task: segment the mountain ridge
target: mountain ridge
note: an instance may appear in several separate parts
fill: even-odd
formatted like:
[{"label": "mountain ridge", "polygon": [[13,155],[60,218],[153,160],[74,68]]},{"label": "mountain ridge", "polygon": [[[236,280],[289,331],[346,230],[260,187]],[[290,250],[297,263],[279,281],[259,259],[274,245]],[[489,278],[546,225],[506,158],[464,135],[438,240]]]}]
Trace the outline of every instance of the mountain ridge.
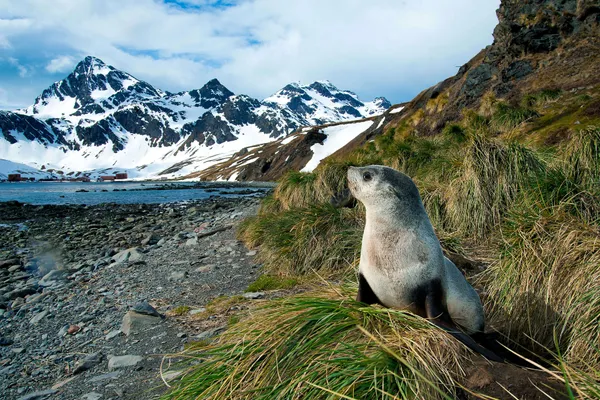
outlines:
[{"label": "mountain ridge", "polygon": [[[18,161],[40,166],[49,163],[54,168],[80,172],[92,169],[112,167],[130,169],[159,162],[166,170],[183,161],[193,166],[195,155],[214,156],[224,148],[209,152],[214,146],[237,142],[239,146],[227,145],[228,151],[238,151],[242,146],[268,142],[286,135],[303,126],[358,119],[381,113],[390,103],[384,98],[378,98],[371,102],[362,102],[354,92],[338,89],[328,81],[316,81],[307,85],[292,83],[261,101],[243,94],[235,94],[214,78],[200,88],[174,93],[158,89],[126,72],[117,69],[92,56],[86,56],[67,77],[50,85],[28,108],[12,111],[0,111],[0,158],[19,157]],[[138,160],[125,159],[118,154],[136,145]],[[69,164],[56,165],[56,148],[68,156]],[[28,154],[23,150],[30,147],[49,156]],[[144,156],[151,153],[156,157],[153,161]],[[160,174],[161,170],[155,170],[151,175]],[[74,157],[72,153],[80,153],[80,157]],[[145,175],[138,169],[137,175]]]}]

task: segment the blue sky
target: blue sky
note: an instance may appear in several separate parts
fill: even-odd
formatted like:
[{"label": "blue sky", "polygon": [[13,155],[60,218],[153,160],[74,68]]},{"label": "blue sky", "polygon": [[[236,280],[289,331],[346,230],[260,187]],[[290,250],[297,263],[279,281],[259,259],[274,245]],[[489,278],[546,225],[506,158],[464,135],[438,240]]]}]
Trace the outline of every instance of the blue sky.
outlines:
[{"label": "blue sky", "polygon": [[83,57],[93,55],[163,90],[176,91],[197,88],[215,76],[234,93],[243,93],[262,99],[294,80],[306,83],[327,78],[340,88],[355,91],[364,101],[383,95],[393,102],[407,101],[422,90],[454,74],[458,68],[491,42],[499,0],[425,0],[421,1],[381,0],[310,0],[294,1],[272,0],[0,0],[0,109],[12,109],[29,105],[50,84],[65,77]]}]

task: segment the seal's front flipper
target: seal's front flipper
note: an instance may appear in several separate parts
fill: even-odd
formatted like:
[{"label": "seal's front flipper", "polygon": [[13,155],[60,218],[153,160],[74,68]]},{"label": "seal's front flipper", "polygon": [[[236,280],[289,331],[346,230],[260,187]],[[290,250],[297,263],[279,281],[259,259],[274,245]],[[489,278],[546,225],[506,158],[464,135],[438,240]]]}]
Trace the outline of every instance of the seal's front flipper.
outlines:
[{"label": "seal's front flipper", "polygon": [[361,302],[368,304],[378,304],[383,305],[377,296],[373,291],[367,281],[361,273],[359,273],[359,281],[358,292],[357,296],[356,301]]}]

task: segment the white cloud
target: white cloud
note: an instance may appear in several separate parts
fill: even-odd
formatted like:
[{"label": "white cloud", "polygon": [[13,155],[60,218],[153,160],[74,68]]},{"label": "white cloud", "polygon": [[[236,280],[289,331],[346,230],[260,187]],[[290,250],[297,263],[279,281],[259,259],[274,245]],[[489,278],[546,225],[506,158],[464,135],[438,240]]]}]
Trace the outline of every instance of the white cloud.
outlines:
[{"label": "white cloud", "polygon": [[[263,98],[291,81],[309,82],[319,79],[329,79],[339,87],[354,90],[366,98],[382,95],[401,100],[455,73],[456,69],[492,41],[491,33],[496,22],[495,12],[500,0],[426,0],[421,2],[385,0],[306,0],[293,2],[276,0],[250,0],[233,3],[228,7],[206,7],[210,0],[179,0],[183,3],[201,5],[190,9],[154,0],[57,0],[50,2],[43,0],[0,1],[0,29],[16,50],[19,39],[28,45],[35,43],[48,71],[61,71],[58,66],[67,68],[65,58],[91,54],[152,84],[170,91],[199,87],[214,76],[236,92]],[[3,26],[12,27],[4,32]]]},{"label": "white cloud", "polygon": [[18,71],[18,75],[22,78],[29,76],[31,71],[26,67],[25,66],[20,64],[19,60],[13,57],[9,57],[8,59],[9,63],[16,67]]},{"label": "white cloud", "polygon": [[45,68],[48,72],[52,73],[63,72],[69,72],[73,68],[77,61],[73,57],[69,56],[60,56],[53,59],[47,64]]}]

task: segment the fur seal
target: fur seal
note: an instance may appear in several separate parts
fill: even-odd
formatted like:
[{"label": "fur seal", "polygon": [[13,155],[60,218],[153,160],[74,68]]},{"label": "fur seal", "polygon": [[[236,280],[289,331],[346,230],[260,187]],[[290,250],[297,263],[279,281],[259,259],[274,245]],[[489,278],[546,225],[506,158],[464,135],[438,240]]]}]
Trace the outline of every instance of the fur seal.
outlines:
[{"label": "fur seal", "polygon": [[349,167],[347,175],[349,188],[353,196],[366,207],[366,223],[363,236],[359,269],[359,284],[357,300],[368,304],[378,303],[387,307],[407,310],[428,319],[448,331],[470,348],[495,361],[504,361],[491,351],[479,345],[470,335],[483,334],[485,326],[483,307],[479,296],[455,265],[444,254],[425,209],[417,187],[410,177],[389,167],[379,166],[361,167]]}]

